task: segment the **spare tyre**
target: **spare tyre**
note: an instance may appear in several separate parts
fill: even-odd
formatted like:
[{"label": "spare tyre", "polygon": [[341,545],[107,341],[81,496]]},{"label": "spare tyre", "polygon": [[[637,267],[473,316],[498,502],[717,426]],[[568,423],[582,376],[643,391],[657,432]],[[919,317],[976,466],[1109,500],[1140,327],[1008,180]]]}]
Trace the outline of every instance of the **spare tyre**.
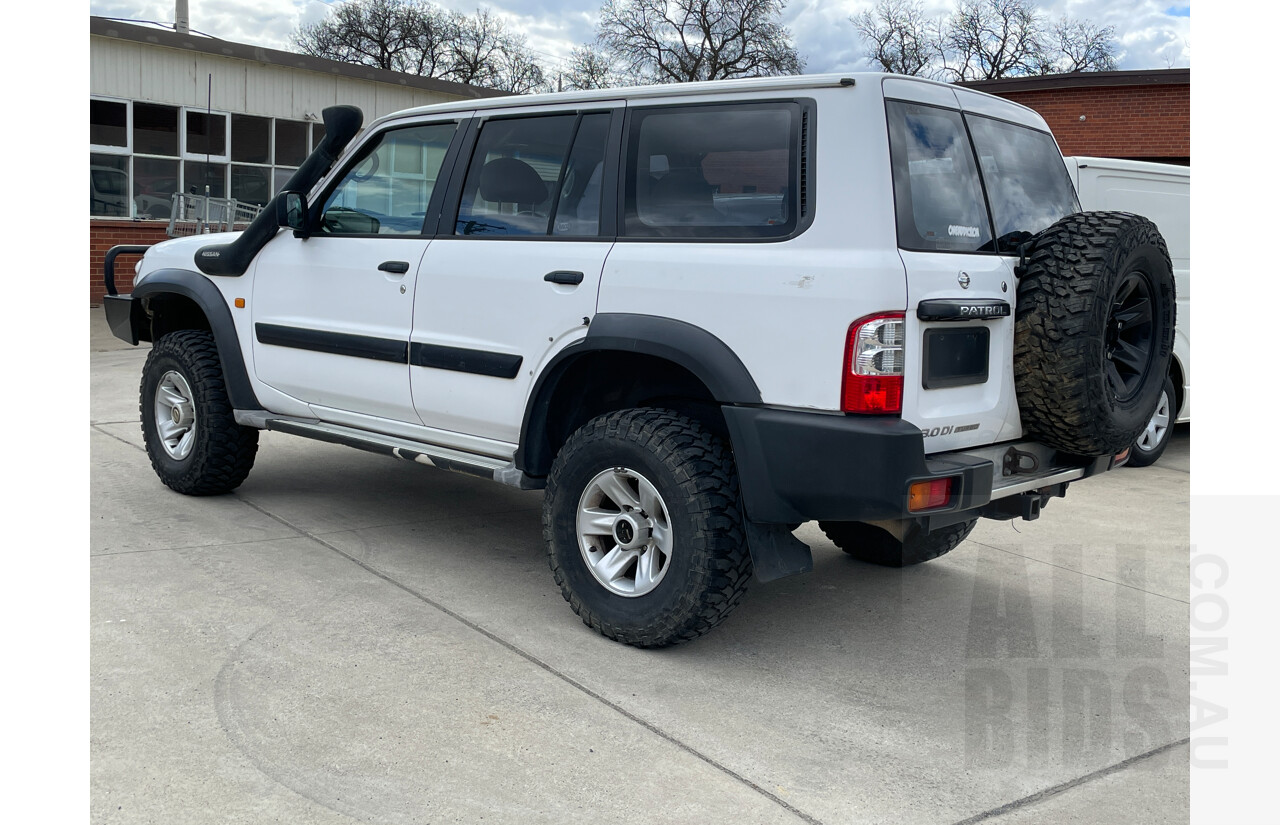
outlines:
[{"label": "spare tyre", "polygon": [[1014,358],[1015,387],[1025,435],[1062,451],[1081,456],[1113,455],[1130,446],[1147,425],[1158,401],[1168,370],[1175,328],[1175,288],[1167,244],[1149,219],[1129,213],[1094,211],[1066,216],[1032,239],[1025,248],[1017,292]]}]

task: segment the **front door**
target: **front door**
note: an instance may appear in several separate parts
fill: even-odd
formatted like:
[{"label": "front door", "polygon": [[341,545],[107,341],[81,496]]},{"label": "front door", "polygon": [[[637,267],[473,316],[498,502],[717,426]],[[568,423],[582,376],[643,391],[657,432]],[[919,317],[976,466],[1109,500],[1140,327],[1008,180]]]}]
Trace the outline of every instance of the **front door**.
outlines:
[{"label": "front door", "polygon": [[317,223],[311,237],[299,238],[288,232],[279,233],[258,256],[252,300],[254,366],[258,378],[275,389],[310,405],[319,418],[357,423],[348,414],[419,424],[410,393],[408,347],[419,266],[431,241],[423,232],[444,160],[457,131],[458,120],[387,129],[358,148],[348,168],[318,197]]}]

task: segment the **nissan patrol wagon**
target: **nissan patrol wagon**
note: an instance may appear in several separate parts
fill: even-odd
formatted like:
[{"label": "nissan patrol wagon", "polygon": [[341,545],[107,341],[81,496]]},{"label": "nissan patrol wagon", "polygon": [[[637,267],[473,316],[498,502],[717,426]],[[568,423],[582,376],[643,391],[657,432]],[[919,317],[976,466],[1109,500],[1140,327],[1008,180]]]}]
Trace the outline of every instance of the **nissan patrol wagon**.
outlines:
[{"label": "nissan patrol wagon", "polygon": [[1044,120],[1031,109],[988,95],[918,78],[872,74],[769,78],[464,101],[398,112],[367,125],[352,106],[326,109],[324,141],[244,232],[173,239],[145,250],[130,294],[114,294],[114,254],[107,264],[107,321],[123,340],[152,342],[141,381],[140,415],[149,458],[162,483],[189,496],[228,493],[249,475],[262,428],[350,446],[543,493],[543,531],[550,568],[571,608],[595,631],[630,645],[657,647],[695,638],[727,618],[749,585],[811,570],[811,552],[792,532],[811,519],[845,552],[870,563],[902,567],[955,549],[980,518],[1030,519],[1071,484],[1116,466],[1152,415],[1167,372],[1174,329],[1174,287],[1165,243],[1149,220],[1121,212],[1081,212],[1061,154]]}]

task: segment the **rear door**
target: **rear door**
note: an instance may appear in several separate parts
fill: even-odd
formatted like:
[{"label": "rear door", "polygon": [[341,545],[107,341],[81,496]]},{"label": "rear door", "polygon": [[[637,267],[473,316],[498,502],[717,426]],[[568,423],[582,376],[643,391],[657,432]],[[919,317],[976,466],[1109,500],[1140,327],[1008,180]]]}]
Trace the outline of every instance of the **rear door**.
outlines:
[{"label": "rear door", "polygon": [[1013,340],[1017,282],[1014,271],[1018,244],[1078,207],[1060,154],[1049,133],[960,109],[960,102],[892,100],[886,102],[894,176],[899,245],[907,274],[906,352],[902,417],[922,428],[927,452],[932,453],[1013,439],[1022,436],[1013,375]]},{"label": "rear door", "polygon": [[588,319],[595,314],[601,272],[616,235],[617,145],[620,139],[622,103],[602,102],[576,110],[500,110],[486,113],[474,126],[473,149],[458,160],[462,183],[442,216],[439,230],[419,269],[410,353],[412,396],[423,423],[435,429],[515,444],[534,377],[554,354],[586,334]]},{"label": "rear door", "polygon": [[902,417],[923,429],[927,453],[1005,440],[1020,435],[1012,375],[1013,277],[1007,260],[991,252],[993,237],[974,158],[960,111],[905,101],[886,102],[894,169],[899,248],[907,274],[906,339]]}]

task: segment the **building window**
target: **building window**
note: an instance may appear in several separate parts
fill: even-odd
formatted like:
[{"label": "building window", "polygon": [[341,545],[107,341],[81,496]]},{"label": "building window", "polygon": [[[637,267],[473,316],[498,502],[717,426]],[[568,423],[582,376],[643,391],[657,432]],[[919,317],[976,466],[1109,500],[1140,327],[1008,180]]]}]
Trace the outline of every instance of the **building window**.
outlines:
[{"label": "building window", "polygon": [[219,163],[206,163],[202,161],[186,161],[184,165],[184,180],[188,193],[202,196],[206,194],[206,186],[210,197],[219,198],[227,198],[227,165]]},{"label": "building window", "polygon": [[179,191],[179,162],[175,159],[134,157],[134,183],[133,188],[135,211],[136,217],[154,219],[169,219],[172,207],[172,196]]},{"label": "building window", "polygon": [[178,107],[135,102],[133,106],[133,151],[138,154],[179,156]]},{"label": "building window", "polygon": [[91,145],[101,147],[118,147],[126,150],[129,144],[128,121],[128,102],[90,99],[90,141]]},{"label": "building window", "polygon": [[206,155],[212,157],[227,158],[227,115],[217,113],[207,113],[202,111],[188,110],[186,114],[186,143],[185,152],[187,156],[195,156]]},{"label": "building window", "polygon": [[128,163],[130,159],[126,156],[91,153],[90,160],[91,200],[91,216],[112,217],[126,217],[130,215],[128,200],[129,188]]},{"label": "building window", "polygon": [[240,202],[263,206],[269,201],[272,194],[272,171],[270,167],[233,164],[230,168],[230,197]]},{"label": "building window", "polygon": [[271,122],[269,118],[244,115],[231,115],[231,161],[236,162],[258,164],[269,164],[271,160]]},{"label": "building window", "polygon": [[237,113],[205,111],[153,103],[90,97],[91,216],[168,220],[175,193],[204,195],[207,185],[210,196],[263,206],[279,191],[325,135],[323,124]]},{"label": "building window", "polygon": [[292,121],[276,119],[275,152],[274,160],[277,165],[292,166],[299,166],[305,160],[308,150],[307,143],[308,123]]}]

